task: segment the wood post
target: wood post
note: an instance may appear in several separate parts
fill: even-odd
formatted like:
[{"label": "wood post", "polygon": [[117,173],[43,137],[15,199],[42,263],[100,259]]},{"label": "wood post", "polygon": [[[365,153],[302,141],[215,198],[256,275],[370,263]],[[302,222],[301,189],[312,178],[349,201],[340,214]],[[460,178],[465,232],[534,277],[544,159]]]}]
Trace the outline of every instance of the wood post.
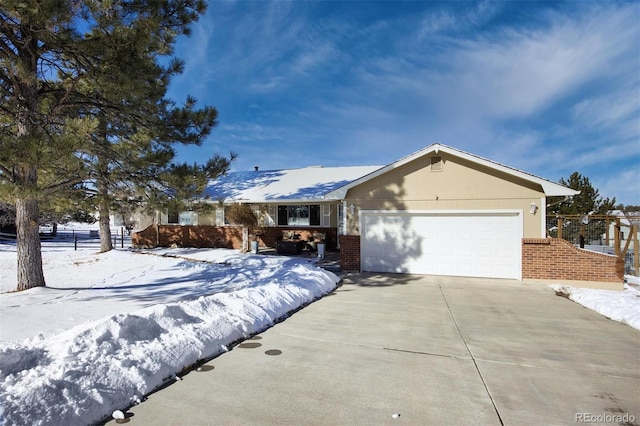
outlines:
[{"label": "wood post", "polygon": [[563,218],[559,217],[557,219],[557,226],[558,230],[557,233],[557,237],[558,239],[562,239],[563,238],[562,233],[563,235],[562,229],[563,231]]},{"label": "wood post", "polygon": [[616,222],[614,226],[614,244],[615,254],[616,256],[620,256],[620,228],[621,230],[620,224],[620,220],[616,218]]}]

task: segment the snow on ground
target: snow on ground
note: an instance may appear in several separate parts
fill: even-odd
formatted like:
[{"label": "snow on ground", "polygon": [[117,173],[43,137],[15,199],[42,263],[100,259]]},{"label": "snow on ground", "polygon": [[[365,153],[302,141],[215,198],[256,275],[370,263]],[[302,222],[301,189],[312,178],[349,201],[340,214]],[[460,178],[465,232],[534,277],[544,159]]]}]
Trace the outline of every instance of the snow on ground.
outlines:
[{"label": "snow on ground", "polygon": [[[47,287],[16,293],[16,244],[0,243],[0,423],[10,425],[37,424],[93,424],[139,401],[148,393],[175,377],[185,368],[229,350],[233,344],[265,329],[290,312],[332,291],[339,278],[304,259],[244,254],[226,249],[159,249],[142,251],[120,250],[97,254],[99,241],[86,239],[75,250],[73,241],[43,241],[43,260]],[[592,290],[552,284],[554,290],[610,318],[640,329],[640,279],[628,276],[624,291]]]},{"label": "snow on ground", "polygon": [[554,284],[550,285],[557,293],[568,298],[613,320],[624,323],[636,329],[640,330],[640,278],[638,277],[627,275],[623,291],[602,290],[594,289],[579,288],[558,284]]},{"label": "snow on ground", "polygon": [[245,254],[225,249],[182,249],[135,251],[119,250],[97,255],[95,246],[84,244],[76,251],[71,243],[43,242],[43,260],[47,287],[12,293],[16,286],[16,259],[15,244],[0,244],[0,422],[7,425],[42,424],[93,424],[139,401],[148,393],[172,379],[186,367],[229,350],[232,344],[264,330],[292,311],[332,291],[339,280],[337,276],[316,266],[304,259]]}]

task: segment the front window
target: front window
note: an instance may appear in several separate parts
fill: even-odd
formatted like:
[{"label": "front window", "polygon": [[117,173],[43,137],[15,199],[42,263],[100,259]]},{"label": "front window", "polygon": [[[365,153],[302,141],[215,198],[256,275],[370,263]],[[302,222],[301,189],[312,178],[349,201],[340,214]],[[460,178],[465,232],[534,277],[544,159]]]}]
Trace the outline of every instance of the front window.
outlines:
[{"label": "front window", "polygon": [[179,222],[179,215],[177,211],[173,210],[168,210],[167,217],[167,223],[170,224],[178,224]]},{"label": "front window", "polygon": [[320,205],[280,205],[278,208],[278,226],[320,226]]},{"label": "front window", "polygon": [[178,220],[180,225],[193,225],[193,216],[192,212],[188,211],[189,212],[181,212],[180,211]]},{"label": "front window", "polygon": [[309,206],[305,205],[297,205],[295,206],[288,206],[288,225],[298,226],[309,225]]}]

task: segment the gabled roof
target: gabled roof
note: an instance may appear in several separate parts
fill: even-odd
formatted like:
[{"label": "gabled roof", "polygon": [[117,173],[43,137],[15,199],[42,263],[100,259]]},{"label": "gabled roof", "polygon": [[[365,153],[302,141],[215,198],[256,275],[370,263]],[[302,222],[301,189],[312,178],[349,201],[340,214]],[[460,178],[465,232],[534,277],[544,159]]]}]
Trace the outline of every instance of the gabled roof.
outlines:
[{"label": "gabled roof", "polygon": [[537,184],[541,185],[546,196],[573,196],[579,194],[579,192],[559,184],[493,161],[441,144],[433,144],[427,147],[413,153],[371,173],[345,185],[328,194],[327,197],[342,199],[344,198],[348,190],[419,158],[433,153],[437,154],[443,152],[502,172]]},{"label": "gabled roof", "polygon": [[211,181],[205,190],[205,195],[215,200],[223,200],[227,202],[249,202],[253,203],[278,201],[297,202],[323,201],[327,199],[326,195],[353,181],[381,168],[383,166],[355,166],[351,167],[311,167],[296,169],[232,172]]}]

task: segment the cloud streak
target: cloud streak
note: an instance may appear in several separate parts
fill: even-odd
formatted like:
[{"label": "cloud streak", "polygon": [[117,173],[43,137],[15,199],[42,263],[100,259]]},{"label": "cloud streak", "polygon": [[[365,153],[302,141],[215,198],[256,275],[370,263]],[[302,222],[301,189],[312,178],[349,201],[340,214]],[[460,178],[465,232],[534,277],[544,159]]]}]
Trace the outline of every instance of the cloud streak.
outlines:
[{"label": "cloud streak", "polygon": [[[215,2],[194,33],[205,43],[183,43],[179,53],[187,62],[187,72],[173,89],[178,92],[195,88],[197,97],[220,108],[222,124],[211,137],[220,146],[228,145],[240,153],[237,168],[270,161],[269,169],[292,164],[287,156],[298,155],[298,165],[385,164],[434,142],[442,142],[556,181],[579,169],[594,182],[608,182],[617,174],[627,188],[634,186],[627,171],[640,163],[640,28],[640,6],[636,3],[575,3],[549,4],[407,2],[400,6],[386,2]],[[628,190],[622,202],[640,204],[640,195]]]}]

